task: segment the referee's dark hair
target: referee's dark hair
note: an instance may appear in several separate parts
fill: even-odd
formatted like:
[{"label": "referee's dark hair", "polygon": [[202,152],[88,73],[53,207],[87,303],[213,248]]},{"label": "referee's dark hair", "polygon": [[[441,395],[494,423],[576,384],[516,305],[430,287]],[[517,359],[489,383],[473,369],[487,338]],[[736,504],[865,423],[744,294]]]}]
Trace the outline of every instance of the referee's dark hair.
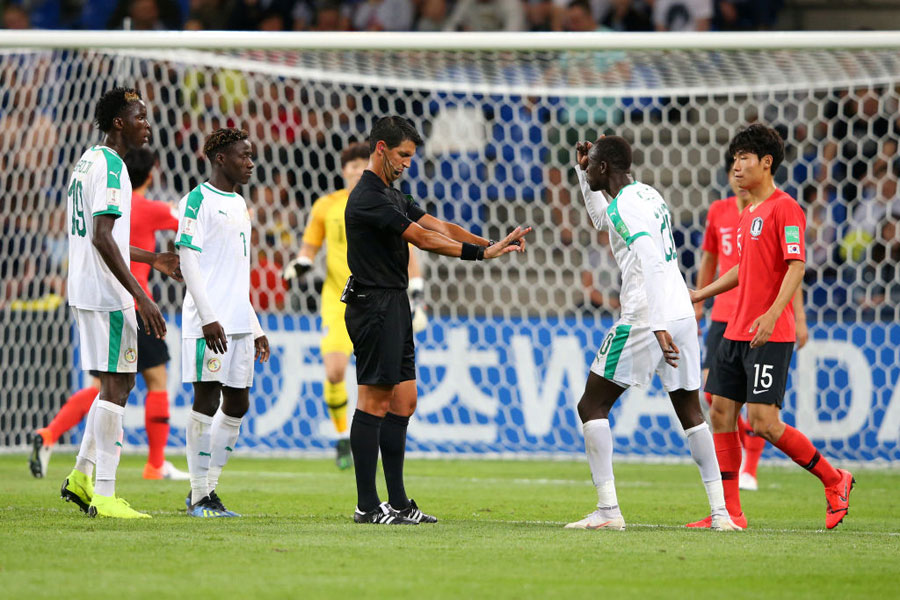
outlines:
[{"label": "referee's dark hair", "polygon": [[619,136],[604,136],[596,141],[591,148],[591,152],[596,153],[595,156],[607,163],[611,169],[621,172],[628,172],[632,164],[632,151],[628,141]]},{"label": "referee's dark hair", "polygon": [[368,140],[370,154],[374,152],[378,141],[384,141],[388,148],[395,148],[403,142],[408,140],[413,142],[417,147],[423,145],[423,140],[412,124],[407,120],[398,116],[387,116],[378,120],[372,128]]},{"label": "referee's dark hair", "polygon": [[142,147],[128,152],[123,159],[127,169],[131,183],[133,188],[138,188],[145,184],[157,162],[157,157],[153,151],[147,148]]},{"label": "referee's dark hair", "polygon": [[130,88],[116,87],[106,92],[102,95],[95,108],[94,122],[103,133],[108,133],[112,127],[113,121],[116,117],[119,117],[124,109],[129,103],[141,100],[142,98],[140,94],[136,89]]},{"label": "referee's dark hair", "polygon": [[368,160],[370,153],[369,144],[362,142],[351,142],[341,153],[340,158],[341,168],[345,167],[347,164],[356,160],[363,159]]},{"label": "referee's dark hair", "polygon": [[773,157],[770,172],[774,175],[784,158],[784,143],[782,138],[776,130],[758,123],[754,123],[741,130],[734,136],[729,145],[728,153],[733,159],[739,153],[743,152],[755,154],[760,160],[767,155]]},{"label": "referee's dark hair", "polygon": [[215,131],[206,139],[203,150],[204,153],[210,161],[214,160],[216,153],[221,151],[228,146],[236,142],[248,139],[248,133],[242,130],[233,128],[220,128]]}]

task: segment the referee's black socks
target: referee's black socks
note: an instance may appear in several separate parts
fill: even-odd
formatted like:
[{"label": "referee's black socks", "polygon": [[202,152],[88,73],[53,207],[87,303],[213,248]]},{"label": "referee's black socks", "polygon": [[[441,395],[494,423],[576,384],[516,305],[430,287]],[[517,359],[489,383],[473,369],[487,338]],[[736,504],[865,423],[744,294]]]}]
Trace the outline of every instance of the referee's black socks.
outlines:
[{"label": "referee's black socks", "polygon": [[384,474],[391,507],[397,510],[402,510],[410,506],[405,490],[403,476],[407,429],[410,417],[404,417],[388,412],[385,416],[381,426],[380,439],[380,445]]},{"label": "referee's black socks", "polygon": [[[380,503],[376,488],[376,476],[379,448],[379,435],[384,419],[357,409],[354,414],[350,430],[350,442],[354,463],[358,497],[357,508],[364,513],[376,508]],[[385,471],[387,472],[387,461],[385,461]],[[404,429],[404,444],[405,442],[405,427]]]}]

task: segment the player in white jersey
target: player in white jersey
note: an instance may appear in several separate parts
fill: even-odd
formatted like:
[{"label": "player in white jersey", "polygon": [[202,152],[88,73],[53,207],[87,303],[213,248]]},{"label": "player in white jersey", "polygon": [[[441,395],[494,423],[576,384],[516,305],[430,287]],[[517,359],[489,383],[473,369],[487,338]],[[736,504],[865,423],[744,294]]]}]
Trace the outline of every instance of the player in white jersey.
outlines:
[{"label": "player in white jersey", "polygon": [[[654,373],[658,374],[686,434],[692,455],[699,468],[708,496],[714,530],[738,530],[726,511],[721,477],[712,436],[699,405],[700,369],[700,352],[693,309],[688,291],[679,269],[668,207],[658,192],[650,186],[634,181],[630,173],[633,152],[626,140],[617,136],[608,136],[591,143],[578,143],[576,168],[589,215],[595,228],[608,230],[615,258],[622,272],[621,315],[604,340],[593,364],[578,409],[582,421],[587,456],[598,499],[597,509],[583,519],[565,526],[574,529],[625,529],[625,522],[617,502],[612,465],[612,438],[608,416],[615,402],[628,387],[649,385]],[[608,203],[604,193],[614,199]]]},{"label": "player in white jersey", "polygon": [[234,190],[249,181],[253,168],[252,147],[245,132],[234,129],[218,129],[205,141],[204,151],[212,166],[212,176],[182,199],[179,206],[180,219],[176,245],[179,249],[187,290],[183,307],[182,381],[193,383],[194,397],[187,433],[187,455],[192,489],[186,501],[189,515],[199,517],[231,517],[240,515],[225,508],[215,490],[222,470],[238,439],[242,420],[249,407],[249,389],[252,385],[254,356],[264,363],[269,357],[269,345],[250,302],[250,218],[245,199]]},{"label": "player in white jersey", "polygon": [[[149,334],[164,338],[166,327],[159,309],[130,272],[130,260],[147,263],[167,274],[177,276],[178,257],[171,253],[158,254],[130,246],[131,182],[121,159],[128,151],[145,146],[149,142],[150,131],[146,106],[134,89],[116,88],[105,93],[98,102],[94,120],[105,136],[104,143],[87,149],[75,167],[67,188],[69,235],[68,301],[78,324],[82,369],[99,371],[100,392],[87,417],[85,431],[75,466],[61,487],[61,497],[76,504],[89,515],[122,518],[150,518],[145,514],[131,509],[127,502],[115,495],[115,478],[120,455],[124,409],[130,391],[134,385],[137,360],[137,327],[135,304]],[[90,480],[96,464],[96,487]]]}]

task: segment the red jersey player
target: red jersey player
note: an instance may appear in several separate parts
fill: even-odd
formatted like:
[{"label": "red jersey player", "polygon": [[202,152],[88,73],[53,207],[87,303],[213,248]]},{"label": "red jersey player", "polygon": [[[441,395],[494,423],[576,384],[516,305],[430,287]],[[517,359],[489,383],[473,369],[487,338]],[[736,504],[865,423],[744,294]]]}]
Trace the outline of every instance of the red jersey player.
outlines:
[{"label": "red jersey player", "polygon": [[[848,471],[834,468],[816,449],[804,434],[779,420],[796,333],[792,300],[803,279],[805,247],[805,214],[792,197],[775,187],[773,176],[784,157],[783,142],[777,132],[761,124],[754,124],[738,132],[729,145],[728,154],[735,159],[733,170],[737,185],[748,193],[748,204],[739,219],[736,240],[740,262],[716,281],[690,294],[695,303],[738,287],[737,303],[727,325],[721,345],[712,364],[706,388],[714,396],[710,414],[728,511],[739,526],[747,522],[741,510],[738,480],[741,458],[738,417],[743,404],[747,402],[749,422],[755,434],[764,438],[821,480],[826,489],[826,527],[831,530],[842,521],[849,508],[849,496],[855,481]],[[706,524],[702,521],[690,525],[701,527]]]},{"label": "red jersey player", "polygon": [[[185,480],[190,477],[165,460],[164,452],[169,432],[169,420],[166,364],[170,359],[165,341],[146,333],[143,323],[139,319],[137,351],[137,370],[142,374],[148,389],[145,405],[145,427],[147,432],[149,452],[143,475],[145,479],[164,479]],[[133,186],[131,214],[131,245],[152,252],[156,246],[155,235],[157,231],[166,230],[177,231],[179,221],[167,203],[147,199],[144,194],[152,181],[152,173],[156,160],[154,154],[147,148],[130,151],[123,159]],[[29,459],[30,472],[36,477],[45,477],[52,448],[61,435],[79,423],[87,413],[99,392],[99,380],[94,372],[91,384],[70,397],[47,427],[37,430],[32,438],[32,450]],[[148,296],[152,297],[147,283],[151,268],[149,264],[131,261],[131,272]]]},{"label": "red jersey player", "polygon": [[[733,156],[726,156],[726,170],[733,196],[713,202],[708,210],[706,227],[702,247],[702,254],[697,277],[697,289],[703,288],[714,280],[718,267],[718,274],[722,275],[738,264],[738,251],[736,245],[736,234],[740,215],[750,200],[749,192],[738,187],[732,167],[734,162]],[[709,369],[720,345],[728,322],[737,303],[738,292],[736,288],[715,296],[706,339],[706,352],[703,368],[703,379],[705,385]],[[755,434],[747,421],[739,414],[738,429],[743,450],[743,457],[739,479],[739,489],[754,490],[758,488],[756,476],[758,463],[765,445],[765,439]],[[802,291],[798,291],[793,300],[796,331],[796,348],[803,348],[808,338],[808,331],[802,299]],[[694,308],[698,322],[702,320],[704,303],[697,303]],[[712,395],[707,392],[705,396],[708,404],[712,403]]]}]

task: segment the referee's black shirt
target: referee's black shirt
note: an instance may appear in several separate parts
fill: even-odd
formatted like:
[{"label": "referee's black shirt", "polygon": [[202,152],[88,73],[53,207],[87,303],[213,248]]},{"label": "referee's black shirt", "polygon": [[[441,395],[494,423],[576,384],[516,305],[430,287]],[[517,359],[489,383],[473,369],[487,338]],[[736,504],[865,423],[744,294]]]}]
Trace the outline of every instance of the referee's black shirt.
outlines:
[{"label": "referee's black shirt", "polygon": [[350,194],[345,212],[348,266],[359,287],[406,289],[408,285],[408,272],[409,252],[407,242],[402,239],[402,234],[410,224],[422,218],[426,213],[401,192],[387,185],[372,171],[365,170],[360,180]]}]

